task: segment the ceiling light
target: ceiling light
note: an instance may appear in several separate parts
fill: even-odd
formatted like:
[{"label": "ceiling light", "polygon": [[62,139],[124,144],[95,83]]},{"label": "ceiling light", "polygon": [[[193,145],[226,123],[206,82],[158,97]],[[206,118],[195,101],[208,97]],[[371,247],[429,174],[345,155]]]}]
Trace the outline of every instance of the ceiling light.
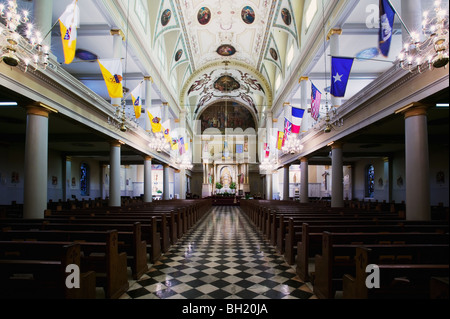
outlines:
[{"label": "ceiling light", "polygon": [[17,102],[0,102],[0,106],[16,106],[18,105]]}]

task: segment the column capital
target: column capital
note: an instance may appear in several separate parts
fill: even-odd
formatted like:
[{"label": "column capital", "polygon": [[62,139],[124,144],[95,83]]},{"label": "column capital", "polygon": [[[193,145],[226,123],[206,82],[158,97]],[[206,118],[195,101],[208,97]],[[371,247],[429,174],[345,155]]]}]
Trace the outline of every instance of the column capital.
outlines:
[{"label": "column capital", "polygon": [[328,146],[331,146],[331,149],[341,149],[343,146],[343,142],[338,141],[334,141],[328,144]]},{"label": "column capital", "polygon": [[285,164],[284,163],[283,168],[288,169],[289,169],[291,165],[289,164]]},{"label": "column capital", "polygon": [[330,40],[331,36],[334,35],[341,35],[342,33],[342,29],[338,28],[334,28],[330,29],[330,30],[327,35],[327,41]]},{"label": "column capital", "polygon": [[146,161],[150,161],[154,158],[153,157],[148,155],[144,155],[144,160]]},{"label": "column capital", "polygon": [[35,102],[31,104],[26,106],[27,111],[27,115],[32,114],[30,115],[35,115],[42,116],[49,118],[48,117],[50,113],[57,113],[59,112],[55,109],[47,105],[40,102]]},{"label": "column capital", "polygon": [[122,143],[123,145],[124,143],[120,141],[111,141],[110,144],[112,147],[121,147]]},{"label": "column capital", "polygon": [[383,162],[386,162],[384,163],[389,162],[389,157],[383,157]]},{"label": "column capital", "polygon": [[299,79],[298,83],[301,83],[303,81],[308,81],[309,79],[309,77],[305,76],[301,76]]},{"label": "column capital", "polygon": [[171,166],[169,164],[165,163],[162,164],[164,168],[168,168]]},{"label": "column capital", "polygon": [[409,104],[403,107],[402,107],[395,111],[395,114],[403,113],[405,117],[406,118],[410,116],[419,115],[426,115],[426,112],[429,107],[429,106],[419,102],[413,102]]},{"label": "column capital", "polygon": [[110,34],[114,36],[114,35],[118,35],[121,36],[123,41],[127,40],[126,39],[124,34],[122,30],[118,29],[111,29],[110,32]]},{"label": "column capital", "polygon": [[304,162],[307,163],[308,162],[308,158],[306,157],[301,157],[300,160],[300,162]]},{"label": "column capital", "polygon": [[65,156],[65,161],[67,162],[71,162],[72,161],[72,157],[70,156]]},{"label": "column capital", "polygon": [[153,83],[153,80],[151,76],[144,76],[144,80],[147,81],[151,81],[149,82]]}]

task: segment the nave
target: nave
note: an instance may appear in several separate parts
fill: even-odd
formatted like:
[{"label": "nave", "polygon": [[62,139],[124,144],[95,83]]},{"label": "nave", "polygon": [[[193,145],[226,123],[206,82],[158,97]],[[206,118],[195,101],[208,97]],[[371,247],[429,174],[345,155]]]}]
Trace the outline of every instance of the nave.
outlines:
[{"label": "nave", "polygon": [[138,280],[130,284],[130,289],[120,299],[316,299],[309,286],[300,280],[297,276],[294,269],[286,263],[283,256],[277,253],[274,248],[267,242],[239,207],[223,206],[216,206],[211,208],[210,212],[175,245],[155,263],[149,266],[149,271]]}]

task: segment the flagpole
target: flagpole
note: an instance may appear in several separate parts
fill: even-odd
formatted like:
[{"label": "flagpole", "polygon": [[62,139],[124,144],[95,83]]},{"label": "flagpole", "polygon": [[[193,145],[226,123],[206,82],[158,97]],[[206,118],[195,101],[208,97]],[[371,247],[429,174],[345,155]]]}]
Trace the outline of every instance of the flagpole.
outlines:
[{"label": "flagpole", "polygon": [[383,60],[379,59],[367,58],[362,58],[346,56],[333,56],[329,54],[328,56],[340,58],[356,59],[359,60],[369,60],[381,62],[386,62],[390,63],[395,64],[395,61]]},{"label": "flagpole", "polygon": [[387,0],[389,4],[392,8],[393,10],[397,15],[401,23],[409,35],[410,36],[412,37],[411,33],[404,22],[400,15],[390,0]]}]

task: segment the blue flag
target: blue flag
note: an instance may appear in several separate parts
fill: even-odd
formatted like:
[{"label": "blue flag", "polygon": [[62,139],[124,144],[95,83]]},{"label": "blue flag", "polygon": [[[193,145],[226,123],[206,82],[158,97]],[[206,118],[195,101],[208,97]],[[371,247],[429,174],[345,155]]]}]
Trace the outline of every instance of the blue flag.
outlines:
[{"label": "blue flag", "polygon": [[380,25],[379,30],[379,50],[383,56],[388,57],[392,35],[393,23],[395,15],[395,12],[388,0],[380,0],[379,9],[379,21]]},{"label": "blue flag", "polygon": [[332,57],[331,70],[332,68],[331,81],[331,89],[330,94],[336,97],[344,97],[349,77],[353,62],[354,58]]}]

